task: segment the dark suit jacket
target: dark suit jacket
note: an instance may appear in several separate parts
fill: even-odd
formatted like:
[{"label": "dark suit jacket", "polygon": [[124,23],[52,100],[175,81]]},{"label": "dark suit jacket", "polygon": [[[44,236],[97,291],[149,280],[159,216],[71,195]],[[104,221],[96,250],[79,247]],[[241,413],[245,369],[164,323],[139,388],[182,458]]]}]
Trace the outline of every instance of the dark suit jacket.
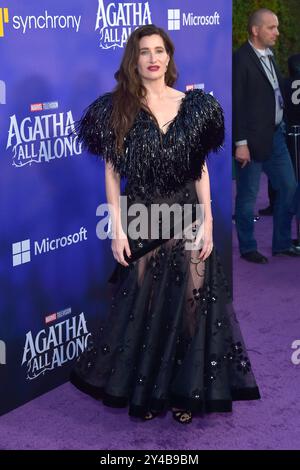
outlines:
[{"label": "dark suit jacket", "polygon": [[[260,61],[250,44],[246,42],[234,53],[233,60],[233,143],[242,140],[247,139],[251,157],[255,161],[263,161],[269,158],[272,150],[272,144],[275,127],[275,101],[274,90]],[[272,60],[279,82],[282,94],[283,94],[282,78],[274,60]]]}]

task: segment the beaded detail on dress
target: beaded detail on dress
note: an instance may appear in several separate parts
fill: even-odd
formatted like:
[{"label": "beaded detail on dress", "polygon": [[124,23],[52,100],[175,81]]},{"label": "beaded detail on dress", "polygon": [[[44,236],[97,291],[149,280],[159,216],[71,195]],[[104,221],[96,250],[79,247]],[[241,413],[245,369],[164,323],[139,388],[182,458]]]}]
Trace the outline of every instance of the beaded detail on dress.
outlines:
[{"label": "beaded detail on dress", "polygon": [[171,195],[185,183],[200,177],[205,159],[210,152],[218,150],[224,141],[224,118],[222,108],[214,97],[199,90],[192,90],[187,92],[183,99],[176,117],[172,121],[166,133],[162,133],[151,116],[145,110],[141,109],[137,116],[133,125],[124,140],[124,155],[118,154],[115,149],[115,138],[110,126],[110,118],[112,107],[112,94],[108,93],[98,98],[88,107],[81,120],[77,122],[76,129],[79,139],[89,152],[100,156],[111,163],[116,171],[122,176],[133,182],[138,186],[144,187],[147,192],[155,187],[157,192],[162,195]]}]

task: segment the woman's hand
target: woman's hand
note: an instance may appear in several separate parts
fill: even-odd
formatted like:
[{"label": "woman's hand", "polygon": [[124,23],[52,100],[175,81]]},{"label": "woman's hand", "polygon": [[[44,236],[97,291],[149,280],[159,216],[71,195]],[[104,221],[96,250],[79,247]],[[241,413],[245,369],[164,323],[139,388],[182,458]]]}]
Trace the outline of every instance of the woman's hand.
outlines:
[{"label": "woman's hand", "polygon": [[204,262],[210,255],[213,249],[213,222],[212,218],[210,218],[204,220],[203,235],[203,246],[201,251],[199,255],[199,259]]},{"label": "woman's hand", "polygon": [[128,258],[129,256],[130,258],[131,254],[128,239],[124,232],[122,230],[121,232],[117,234],[116,238],[113,238],[111,246],[114,258],[115,258],[117,262],[126,267],[130,266],[129,265],[126,261],[124,257],[124,249]]}]

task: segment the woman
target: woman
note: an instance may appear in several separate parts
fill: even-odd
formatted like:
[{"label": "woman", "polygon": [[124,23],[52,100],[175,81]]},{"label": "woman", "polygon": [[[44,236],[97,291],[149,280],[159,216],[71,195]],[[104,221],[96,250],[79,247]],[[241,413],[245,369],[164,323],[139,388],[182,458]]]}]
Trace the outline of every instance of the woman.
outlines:
[{"label": "woman", "polygon": [[[70,379],[78,388],[103,401],[106,405],[120,407],[129,405],[129,415],[150,419],[170,407],[174,418],[181,423],[191,423],[193,413],[209,411],[230,411],[234,400],[259,399],[259,393],[244,346],[237,321],[231,308],[229,292],[219,260],[213,248],[209,177],[205,161],[205,155],[221,146],[224,136],[224,124],[222,110],[215,99],[199,90],[183,93],[172,88],[176,78],[173,44],[164,31],[152,24],[136,29],[129,38],[120,68],[116,74],[117,86],[113,93],[102,96],[92,103],[78,125],[77,133],[90,152],[104,157],[107,199],[111,207],[113,231],[112,252],[118,264],[110,280],[116,284],[110,314],[99,337],[79,359]],[[202,247],[198,248],[199,235],[192,237],[196,244],[186,250],[191,231],[178,238],[178,223],[172,221],[169,239],[165,240],[164,218],[159,221],[159,237],[152,238],[149,232],[137,238],[128,235],[127,228],[132,220],[124,227],[119,199],[121,177],[127,177],[126,193],[128,205],[128,215],[133,204],[140,203],[149,210],[146,219],[151,222],[151,209],[155,203],[190,205],[192,217],[191,230],[202,228]],[[195,211],[199,201],[204,208],[204,224]]]}]

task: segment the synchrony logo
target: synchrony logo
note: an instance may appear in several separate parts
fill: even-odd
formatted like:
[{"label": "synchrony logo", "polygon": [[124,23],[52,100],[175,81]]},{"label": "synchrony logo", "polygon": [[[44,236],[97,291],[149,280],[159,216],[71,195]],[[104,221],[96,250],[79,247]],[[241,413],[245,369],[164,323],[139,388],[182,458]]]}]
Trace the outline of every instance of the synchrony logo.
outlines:
[{"label": "synchrony logo", "polygon": [[31,261],[31,255],[35,256],[51,252],[61,248],[82,242],[87,240],[87,229],[82,226],[78,232],[50,240],[49,237],[45,238],[41,241],[34,241],[32,250],[31,248],[31,241],[32,240],[28,239],[18,242],[12,244],[12,263],[14,267],[23,264],[27,263]]},{"label": "synchrony logo", "polygon": [[6,363],[6,345],[4,341],[2,340],[0,340],[0,365],[5,365]]},{"label": "synchrony logo", "polygon": [[0,80],[0,104],[6,104],[6,85],[4,81],[2,80]]},{"label": "synchrony logo", "polygon": [[220,15],[217,11],[212,15],[196,15],[190,12],[188,13],[183,12],[179,9],[168,9],[168,30],[179,30],[183,27],[196,26],[214,26],[220,24]]},{"label": "synchrony logo", "polygon": [[101,49],[119,48],[123,48],[129,36],[133,30],[140,26],[152,23],[150,7],[148,2],[104,2],[104,0],[98,0],[98,7],[95,30],[99,32],[100,36],[99,45]]},{"label": "synchrony logo", "polygon": [[69,15],[50,15],[46,9],[42,14],[37,16],[33,15],[19,16],[16,15],[12,17],[13,28],[20,31],[25,35],[28,31],[35,30],[53,30],[64,29],[73,30],[77,33],[79,31],[81,20],[81,16]]},{"label": "synchrony logo", "polygon": [[8,8],[0,8],[0,37],[4,37],[4,23],[8,23],[9,21],[9,15]]}]

